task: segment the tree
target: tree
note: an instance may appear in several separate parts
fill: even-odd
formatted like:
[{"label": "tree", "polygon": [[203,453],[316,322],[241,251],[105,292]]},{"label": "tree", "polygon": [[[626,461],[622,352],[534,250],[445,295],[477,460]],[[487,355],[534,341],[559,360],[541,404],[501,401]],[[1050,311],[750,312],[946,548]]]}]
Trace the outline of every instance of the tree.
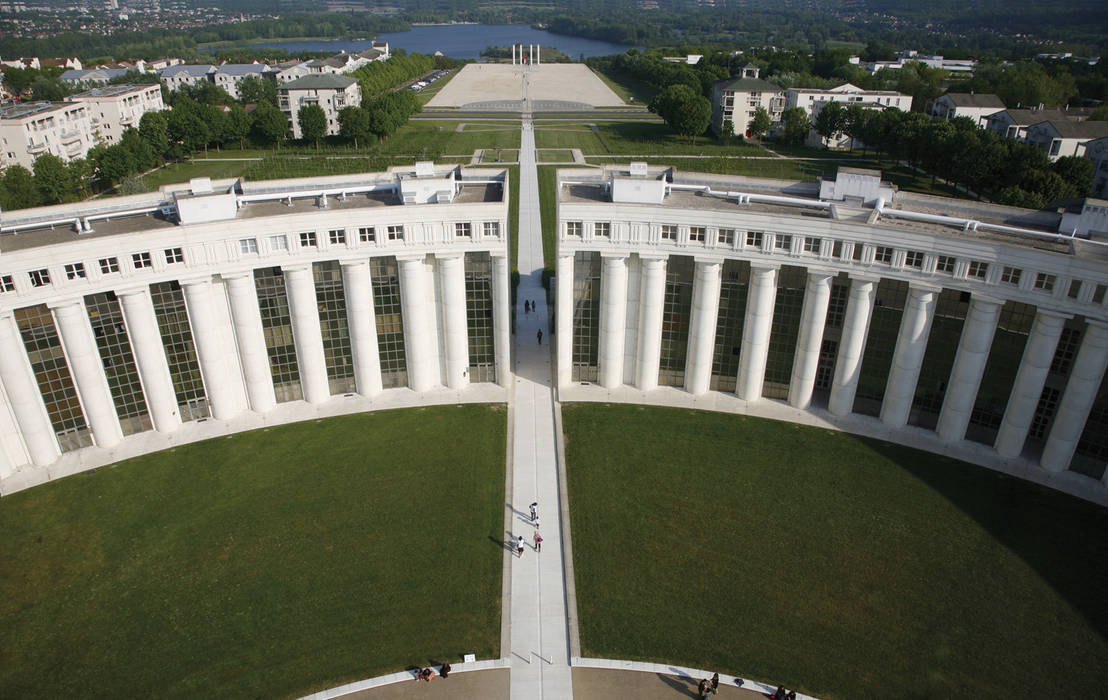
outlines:
[{"label": "tree", "polygon": [[12,94],[17,96],[30,89],[32,82],[41,75],[38,70],[31,68],[22,69],[9,66],[3,66],[2,69],[4,83]]},{"label": "tree", "polygon": [[168,121],[166,114],[162,112],[147,112],[141,117],[139,125],[139,134],[143,140],[147,142],[155,154],[160,157],[164,157],[169,152]]},{"label": "tree", "polygon": [[277,102],[276,86],[274,82],[268,79],[252,75],[246,77],[239,83],[238,90],[240,101],[244,104],[259,104],[266,102],[276,106]]},{"label": "tree", "polygon": [[41,202],[45,204],[56,204],[65,201],[71,194],[73,187],[70,174],[64,162],[56,156],[50,153],[43,153],[36,158],[33,164],[34,183]]},{"label": "tree", "polygon": [[816,118],[814,128],[823,138],[832,140],[844,131],[847,120],[847,111],[839,102],[831,102],[824,105]]},{"label": "tree", "polygon": [[1090,115],[1088,119],[1090,121],[1108,121],[1108,104],[1096,108]]},{"label": "tree", "polygon": [[260,103],[253,113],[253,130],[264,143],[274,144],[278,146],[288,133],[288,119],[284,113],[276,107],[267,103]]},{"label": "tree", "polygon": [[121,145],[117,144],[109,147],[90,150],[90,160],[93,164],[98,178],[103,184],[108,185],[118,183],[124,178],[135,173],[137,168],[132,153]]},{"label": "tree", "polygon": [[21,165],[11,165],[3,170],[3,176],[0,180],[0,206],[5,210],[20,209],[35,206],[38,202],[38,193],[36,189],[32,173]]},{"label": "tree", "polygon": [[782,117],[784,125],[784,131],[783,138],[785,142],[796,145],[802,144],[805,140],[811,127],[811,122],[805,109],[801,107],[794,107],[784,111]]},{"label": "tree", "polygon": [[773,125],[772,119],[764,107],[760,106],[756,108],[754,117],[748,125],[748,131],[754,138],[759,138],[765,134]]},{"label": "tree", "polygon": [[649,109],[657,114],[677,133],[691,138],[703,134],[708,128],[711,118],[711,103],[697,91],[685,84],[675,84],[667,87],[657,94],[650,102]]},{"label": "tree", "polygon": [[903,68],[898,70],[896,90],[913,96],[912,111],[922,112],[927,102],[942,94],[945,82],[949,75],[949,71],[937,68],[933,68],[915,60],[905,64]]},{"label": "tree", "polygon": [[188,98],[183,98],[178,100],[168,116],[168,135],[171,142],[179,145],[180,155],[187,155],[205,147],[211,140],[211,132],[206,120],[204,111],[199,104]]},{"label": "tree", "polygon": [[372,135],[370,115],[367,110],[353,106],[341,109],[338,116],[340,127],[340,134],[352,140],[356,149],[360,140],[365,140]]},{"label": "tree", "polygon": [[318,104],[309,104],[300,108],[297,114],[297,118],[302,137],[305,141],[314,141],[317,150],[319,146],[319,140],[327,133],[327,123],[326,114]]},{"label": "tree", "polygon": [[67,167],[72,185],[78,199],[82,199],[88,196],[88,186],[92,178],[93,173],[91,164],[86,158],[77,158],[68,162]]},{"label": "tree", "polygon": [[1072,189],[1070,196],[1077,197],[1085,196],[1092,187],[1095,173],[1093,161],[1083,156],[1066,156],[1060,158],[1052,164],[1052,170],[1068,183]]},{"label": "tree", "polygon": [[69,93],[69,88],[57,78],[51,78],[43,75],[36,78],[31,84],[31,89],[33,100],[50,101],[59,101],[66,97]]},{"label": "tree", "polygon": [[240,148],[245,148],[245,140],[251,129],[253,120],[241,105],[236,105],[232,106],[226,117],[225,124],[225,134],[228,141],[234,141],[238,142]]}]

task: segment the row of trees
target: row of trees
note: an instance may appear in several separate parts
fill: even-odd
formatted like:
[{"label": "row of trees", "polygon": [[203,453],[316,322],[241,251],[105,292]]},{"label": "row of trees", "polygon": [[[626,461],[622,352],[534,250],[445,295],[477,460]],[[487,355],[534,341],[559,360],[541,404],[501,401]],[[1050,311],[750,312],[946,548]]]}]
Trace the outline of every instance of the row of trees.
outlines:
[{"label": "row of trees", "polygon": [[902,161],[946,180],[956,186],[962,185],[999,203],[1037,209],[1056,199],[1084,197],[1091,186],[1094,175],[1092,161],[1082,157],[1062,157],[1052,164],[1042,148],[997,136],[994,132],[980,128],[969,118],[959,118],[949,121],[928,118],[921,114],[891,109],[878,112],[855,106],[843,107],[837,103],[830,103],[821,111],[814,128],[822,135],[828,137],[844,134],[884,154],[894,161]]}]

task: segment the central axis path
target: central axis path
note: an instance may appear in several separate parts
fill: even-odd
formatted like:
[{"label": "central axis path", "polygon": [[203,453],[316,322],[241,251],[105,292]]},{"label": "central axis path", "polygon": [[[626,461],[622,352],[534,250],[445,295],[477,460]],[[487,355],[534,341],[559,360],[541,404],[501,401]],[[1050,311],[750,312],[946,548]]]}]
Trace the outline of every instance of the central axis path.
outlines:
[{"label": "central axis path", "polygon": [[[514,352],[515,369],[513,451],[510,536],[523,535],[526,544],[522,556],[511,560],[510,635],[511,662],[510,695],[513,700],[548,700],[572,698],[567,617],[553,396],[551,385],[551,356],[546,297],[542,286],[543,252],[534,131],[530,114],[525,114],[521,132],[518,240],[518,264],[520,275],[516,308]],[[537,502],[543,540],[541,553],[533,547],[535,528],[531,522],[528,505]],[[534,302],[534,311],[523,313],[524,301]]]}]

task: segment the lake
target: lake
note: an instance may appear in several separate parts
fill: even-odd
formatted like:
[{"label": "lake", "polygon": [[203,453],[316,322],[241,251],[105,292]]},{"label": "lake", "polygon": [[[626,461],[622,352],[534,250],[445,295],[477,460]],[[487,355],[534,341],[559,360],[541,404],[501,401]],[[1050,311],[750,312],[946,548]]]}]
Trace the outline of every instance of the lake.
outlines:
[{"label": "lake", "polygon": [[[411,31],[381,34],[376,40],[389,42],[390,48],[402,48],[411,53],[431,54],[440,50],[444,55],[461,59],[476,59],[487,46],[509,46],[514,43],[535,44],[556,48],[576,60],[582,53],[585,57],[626,52],[631,46],[583,38],[557,34],[523,25],[497,25],[454,24],[448,25],[413,26]],[[327,40],[323,41],[276,41],[240,46],[236,48],[282,48],[293,54],[300,51],[355,52],[369,48],[370,40]]]}]

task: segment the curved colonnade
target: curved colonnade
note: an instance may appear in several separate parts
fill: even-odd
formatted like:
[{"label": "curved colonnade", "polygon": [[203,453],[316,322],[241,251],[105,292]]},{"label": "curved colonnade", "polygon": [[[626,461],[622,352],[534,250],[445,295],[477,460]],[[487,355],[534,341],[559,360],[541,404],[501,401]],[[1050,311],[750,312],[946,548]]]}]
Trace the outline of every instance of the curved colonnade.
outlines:
[{"label": "curved colonnade", "polygon": [[65,455],[115,448],[130,441],[141,452],[164,448],[184,423],[271,416],[284,405],[318,406],[347,395],[384,403],[419,403],[428,392],[447,388],[451,400],[472,383],[503,388],[509,380],[508,193],[506,171],[420,166],[385,173],[251,184],[194,182],[190,188],[97,202],[6,213],[0,221],[0,483],[5,493],[52,478],[50,467]]},{"label": "curved colonnade", "polygon": [[1088,199],[1080,212],[1054,214],[895,192],[876,172],[841,169],[837,178],[817,185],[672,171],[632,164],[631,169],[561,170],[558,182],[557,305],[557,380],[563,399],[595,399],[622,387],[647,392],[669,385],[695,396],[717,391],[747,402],[778,400],[796,409],[825,408],[833,417],[873,416],[895,440],[896,431],[913,428],[931,431],[947,446],[989,445],[1000,458],[1029,460],[1052,472],[1072,471],[1108,481],[1108,392],[1104,380],[1108,357],[1108,248],[1102,240],[1108,206]]}]

